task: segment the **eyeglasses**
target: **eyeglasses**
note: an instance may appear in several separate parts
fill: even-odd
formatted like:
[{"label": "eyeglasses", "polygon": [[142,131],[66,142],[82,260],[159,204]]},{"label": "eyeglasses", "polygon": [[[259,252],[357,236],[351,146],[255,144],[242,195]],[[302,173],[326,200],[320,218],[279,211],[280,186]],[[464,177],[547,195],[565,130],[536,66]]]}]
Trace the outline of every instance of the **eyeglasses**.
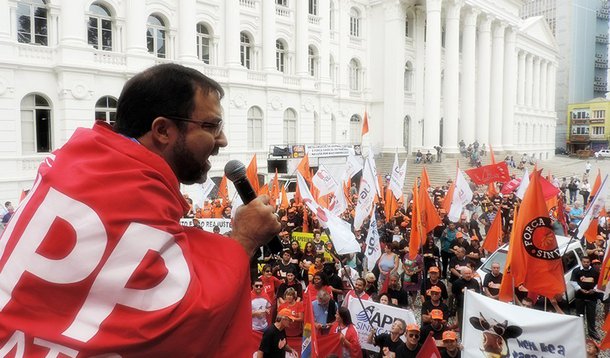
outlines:
[{"label": "eyeglasses", "polygon": [[263,272],[267,273],[271,273],[273,271],[269,270],[266,270]]},{"label": "eyeglasses", "polygon": [[254,285],[255,288],[261,288],[264,286],[260,285]]},{"label": "eyeglasses", "polygon": [[419,338],[420,335],[418,334],[411,334],[411,333],[407,335],[411,338]]},{"label": "eyeglasses", "polygon": [[163,116],[166,118],[177,121],[188,122],[197,124],[204,130],[214,135],[214,137],[218,137],[224,129],[224,121],[221,119],[216,122],[217,123],[206,121],[199,121],[187,118],[178,117],[172,116]]}]

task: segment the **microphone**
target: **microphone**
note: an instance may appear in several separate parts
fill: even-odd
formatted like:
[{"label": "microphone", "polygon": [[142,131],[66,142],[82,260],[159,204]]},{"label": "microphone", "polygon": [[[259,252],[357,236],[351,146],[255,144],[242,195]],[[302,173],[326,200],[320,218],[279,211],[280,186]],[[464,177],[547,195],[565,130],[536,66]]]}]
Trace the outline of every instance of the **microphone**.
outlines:
[{"label": "microphone", "polygon": [[[225,165],[224,172],[226,176],[234,185],[236,190],[243,202],[246,205],[256,198],[257,196],[251,184],[246,176],[246,169],[244,164],[237,160],[231,160]],[[279,238],[276,234],[266,245],[269,250],[274,254],[282,253],[283,246]]]}]

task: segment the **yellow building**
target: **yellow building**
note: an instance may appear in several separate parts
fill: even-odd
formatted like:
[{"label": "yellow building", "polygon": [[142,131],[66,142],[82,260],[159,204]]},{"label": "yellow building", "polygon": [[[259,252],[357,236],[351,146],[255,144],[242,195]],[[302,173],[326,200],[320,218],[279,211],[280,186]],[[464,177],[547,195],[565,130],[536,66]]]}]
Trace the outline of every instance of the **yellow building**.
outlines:
[{"label": "yellow building", "polygon": [[579,150],[590,150],[593,152],[609,147],[608,142],[610,135],[610,123],[607,119],[610,108],[610,101],[604,98],[595,98],[595,99],[582,103],[569,104],[567,114],[568,131],[567,134],[567,151],[574,153]]}]

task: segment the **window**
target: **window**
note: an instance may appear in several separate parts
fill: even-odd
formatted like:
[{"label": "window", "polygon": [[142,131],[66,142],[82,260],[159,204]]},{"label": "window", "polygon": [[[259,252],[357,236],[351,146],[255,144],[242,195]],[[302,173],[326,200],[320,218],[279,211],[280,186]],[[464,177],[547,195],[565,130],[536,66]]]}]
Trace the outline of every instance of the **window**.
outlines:
[{"label": "window", "polygon": [[240,55],[241,65],[251,70],[251,54],[252,50],[251,39],[246,33],[242,32],[240,34]]},{"label": "window", "polygon": [[335,84],[336,82],[336,64],[333,56],[331,54],[329,57],[329,75],[332,83]]},{"label": "window", "polygon": [[350,35],[354,37],[360,37],[360,20],[361,22],[360,12],[355,8],[351,8],[350,11]]},{"label": "window", "polygon": [[414,34],[414,30],[413,27],[415,23],[414,16],[413,18],[413,14],[410,10],[406,15],[405,20],[405,37],[410,38],[412,38]]},{"label": "window", "polygon": [[284,6],[288,6],[288,1],[286,0],[276,0],[276,4],[279,5]]},{"label": "window", "polygon": [[114,124],[116,117],[117,99],[110,96],[106,96],[101,98],[96,102],[95,109],[95,120],[101,120],[106,122],[111,125],[115,125]]},{"label": "window", "polygon": [[286,56],[286,47],[281,40],[276,40],[276,69],[281,72],[286,73],[286,68],[285,64]]},{"label": "window", "polygon": [[315,77],[317,78],[318,72],[318,60],[317,51],[314,46],[309,46],[308,49],[308,71],[310,76]]},{"label": "window", "polygon": [[200,23],[197,26],[197,50],[198,58],[206,64],[210,64],[210,38],[211,40],[210,32],[204,24]]},{"label": "window", "polygon": [[586,119],[590,118],[590,114],[588,111],[588,110],[581,109],[577,109],[573,111],[572,112],[572,119]]},{"label": "window", "polygon": [[595,135],[604,135],[605,133],[605,127],[601,126],[596,126],[598,127],[592,127],[592,134]]},{"label": "window", "polygon": [[18,3],[16,12],[17,20],[17,39],[19,43],[37,44],[47,46],[48,44],[48,15],[46,1],[40,0],[19,1]]},{"label": "window", "polygon": [[148,16],[147,29],[146,35],[147,37],[147,44],[148,52],[160,58],[166,58],[166,44],[167,40],[166,36],[167,30],[164,21],[159,17],[155,15]]},{"label": "window", "polygon": [[411,92],[412,90],[413,76],[413,69],[412,65],[410,61],[409,61],[405,64],[404,81],[404,91],[407,92]]},{"label": "window", "polygon": [[350,60],[349,69],[349,87],[351,91],[359,91],[360,89],[360,75],[361,71],[359,62],[355,59]]},{"label": "window", "polygon": [[309,14],[314,15],[318,15],[318,1],[316,0],[309,0],[308,11]]},{"label": "window", "polygon": [[40,95],[32,94],[25,97],[21,103],[21,125],[22,147],[22,154],[47,153],[51,151],[51,108],[47,100]]},{"label": "window", "polygon": [[284,121],[284,144],[296,144],[297,140],[296,135],[297,131],[296,124],[297,123],[296,118],[296,112],[290,108],[286,110],[285,109],[283,123]]},{"label": "window", "polygon": [[258,107],[252,107],[248,110],[247,119],[247,149],[261,149],[263,146],[263,127],[262,129],[263,115],[262,110]]},{"label": "window", "polygon": [[605,119],[605,110],[594,110],[593,113],[593,119]]},{"label": "window", "polygon": [[352,144],[356,144],[361,142],[361,120],[362,122],[361,116],[357,114],[353,114],[350,119],[350,139]]},{"label": "window", "polygon": [[[335,15],[334,2],[332,1],[330,1],[329,10],[329,29],[332,31],[336,30],[335,29]],[[331,37],[332,39],[332,35],[331,33]]]},{"label": "window", "polygon": [[88,44],[93,46],[96,49],[100,49],[104,51],[112,51],[112,20],[110,11],[104,6],[94,2],[89,9],[89,18],[87,28]]},{"label": "window", "polygon": [[589,134],[589,127],[587,126],[573,126],[572,129],[572,134],[582,135]]}]

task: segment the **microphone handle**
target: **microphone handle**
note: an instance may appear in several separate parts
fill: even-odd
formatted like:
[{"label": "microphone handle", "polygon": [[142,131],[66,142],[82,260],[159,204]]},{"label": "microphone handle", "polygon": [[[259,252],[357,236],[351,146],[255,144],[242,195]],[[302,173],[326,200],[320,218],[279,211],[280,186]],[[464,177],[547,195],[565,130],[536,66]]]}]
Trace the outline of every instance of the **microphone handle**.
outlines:
[{"label": "microphone handle", "polygon": [[[236,190],[243,202],[246,205],[256,198],[257,196],[252,186],[245,176],[232,181],[236,189]],[[282,253],[283,246],[280,239],[277,235],[275,235],[266,245],[269,250],[274,254]]]}]

